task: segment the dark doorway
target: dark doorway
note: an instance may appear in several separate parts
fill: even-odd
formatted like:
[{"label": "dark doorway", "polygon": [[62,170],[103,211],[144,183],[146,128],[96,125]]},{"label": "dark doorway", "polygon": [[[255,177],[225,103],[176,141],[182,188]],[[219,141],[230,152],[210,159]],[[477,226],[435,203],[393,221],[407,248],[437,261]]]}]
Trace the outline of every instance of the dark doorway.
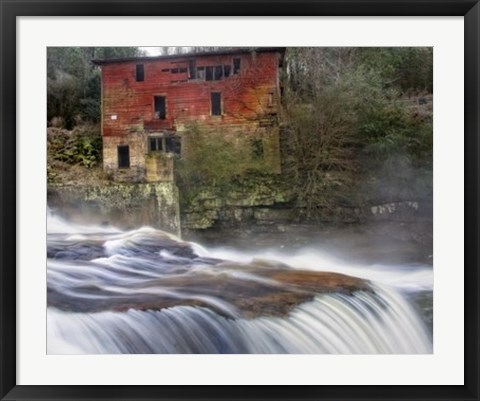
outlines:
[{"label": "dark doorway", "polygon": [[127,145],[119,145],[117,149],[118,155],[118,168],[128,168],[130,167],[129,146]]},{"label": "dark doorway", "polygon": [[166,119],[166,97],[164,96],[156,96],[154,97],[155,117],[157,119]]},{"label": "dark doorway", "polygon": [[217,92],[212,92],[211,95],[211,114],[215,116],[219,116],[222,114],[221,101],[221,93]]}]

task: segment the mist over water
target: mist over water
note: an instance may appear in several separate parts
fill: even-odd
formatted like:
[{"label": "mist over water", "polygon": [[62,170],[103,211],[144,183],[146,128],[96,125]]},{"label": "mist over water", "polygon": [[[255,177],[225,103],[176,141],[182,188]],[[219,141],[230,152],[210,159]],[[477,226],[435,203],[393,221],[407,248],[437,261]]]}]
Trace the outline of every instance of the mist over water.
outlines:
[{"label": "mist over water", "polygon": [[221,259],[234,260],[243,263],[249,263],[256,260],[275,261],[289,265],[294,269],[342,273],[388,285],[402,291],[433,291],[433,273],[432,266],[423,263],[407,264],[387,264],[383,263],[365,264],[355,263],[351,260],[339,258],[325,251],[318,250],[307,247],[295,252],[281,252],[273,250],[267,250],[260,254],[236,251],[230,248],[214,248],[207,250],[198,246],[197,253]]},{"label": "mist over water", "polygon": [[72,224],[50,213],[48,217],[48,246],[47,279],[48,299],[47,322],[47,353],[52,354],[144,353],[312,353],[374,354],[378,353],[411,354],[432,352],[432,336],[424,317],[412,300],[419,294],[431,294],[433,289],[433,271],[431,266],[422,264],[357,264],[351,260],[343,260],[322,250],[309,247],[293,252],[268,250],[244,252],[230,248],[207,248],[197,244],[184,242],[169,234],[148,227],[127,231],[111,227]]}]

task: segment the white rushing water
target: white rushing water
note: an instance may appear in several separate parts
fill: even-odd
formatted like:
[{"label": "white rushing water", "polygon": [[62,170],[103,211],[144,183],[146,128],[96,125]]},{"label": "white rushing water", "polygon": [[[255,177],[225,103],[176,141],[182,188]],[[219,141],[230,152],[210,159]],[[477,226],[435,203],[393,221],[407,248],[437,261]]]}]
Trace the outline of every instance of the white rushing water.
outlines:
[{"label": "white rushing water", "polygon": [[196,251],[199,255],[203,255],[221,259],[234,260],[243,263],[248,263],[256,260],[277,261],[288,265],[295,269],[302,269],[316,271],[325,271],[346,274],[388,285],[402,291],[433,291],[433,271],[431,266],[423,264],[384,264],[380,263],[372,264],[360,264],[341,259],[319,249],[305,248],[299,252],[291,253],[267,250],[260,255],[252,253],[235,251],[229,248],[216,248],[207,250],[201,247],[195,247]]},{"label": "white rushing water", "polygon": [[[431,266],[403,266],[357,265],[332,258],[318,250],[305,250],[292,255],[277,253],[248,254],[232,250],[206,249],[194,244],[184,243],[174,236],[149,228],[127,231],[106,227],[76,225],[49,214],[48,223],[48,271],[47,350],[49,354],[148,353],[295,353],[374,354],[378,353],[413,354],[432,353],[432,340],[428,329],[416,310],[404,296],[404,292],[431,291],[433,279]],[[289,272],[302,271],[325,271],[345,274],[369,280],[368,286],[354,291],[321,291],[290,308],[287,313],[259,313],[257,305],[248,303],[249,296],[269,294],[271,303],[289,298],[275,297],[281,291],[296,295],[303,290],[278,281],[269,273],[275,269]],[[266,259],[269,263],[257,263]]]}]

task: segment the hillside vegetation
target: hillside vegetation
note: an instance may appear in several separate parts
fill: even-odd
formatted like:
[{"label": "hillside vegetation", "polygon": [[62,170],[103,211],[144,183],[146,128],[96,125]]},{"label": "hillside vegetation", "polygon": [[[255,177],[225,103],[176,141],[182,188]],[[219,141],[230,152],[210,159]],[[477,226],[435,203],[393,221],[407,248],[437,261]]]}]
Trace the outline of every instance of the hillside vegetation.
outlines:
[{"label": "hillside vegetation", "polygon": [[[433,56],[431,48],[287,48],[281,80],[283,89],[281,127],[282,180],[295,192],[297,205],[306,209],[309,220],[321,219],[324,212],[342,206],[353,207],[388,202],[409,200],[432,201],[432,151],[433,137],[432,124]],[[49,181],[62,184],[83,180],[104,184],[109,180],[101,171],[101,141],[98,125],[100,114],[100,74],[89,61],[93,58],[132,56],[141,54],[138,48],[48,48],[48,132]],[[213,142],[197,131],[191,133],[198,138],[195,155],[186,160],[179,160],[177,172],[178,183],[182,192],[192,196],[192,187],[211,186],[227,191],[234,185],[264,175],[261,162],[252,172],[240,168],[246,155],[230,150],[227,141],[215,140],[215,152],[211,151]]]}]

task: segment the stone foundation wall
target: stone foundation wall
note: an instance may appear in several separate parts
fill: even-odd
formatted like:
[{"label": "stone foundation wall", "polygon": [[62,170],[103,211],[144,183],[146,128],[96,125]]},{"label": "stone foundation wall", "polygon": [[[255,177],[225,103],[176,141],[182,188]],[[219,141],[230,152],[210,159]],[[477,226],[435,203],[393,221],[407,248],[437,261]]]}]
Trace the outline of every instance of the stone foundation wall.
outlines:
[{"label": "stone foundation wall", "polygon": [[380,204],[375,203],[362,205],[355,204],[332,207],[318,208],[315,221],[308,213],[305,206],[298,202],[294,193],[289,185],[281,177],[271,176],[249,180],[233,185],[229,188],[221,190],[213,188],[204,188],[188,198],[182,207],[181,220],[182,227],[186,230],[202,230],[214,228],[254,227],[267,229],[277,227],[281,230],[285,225],[294,224],[331,224],[335,225],[371,222],[399,222],[412,223],[433,220],[432,205],[428,199],[411,201],[400,201]]},{"label": "stone foundation wall", "polygon": [[179,235],[180,231],[179,199],[178,188],[171,182],[165,183],[128,184],[120,183],[107,186],[69,186],[49,185],[48,190],[48,206],[61,216],[73,221],[89,224],[104,224],[126,229],[131,229],[143,226],[149,226]]}]

